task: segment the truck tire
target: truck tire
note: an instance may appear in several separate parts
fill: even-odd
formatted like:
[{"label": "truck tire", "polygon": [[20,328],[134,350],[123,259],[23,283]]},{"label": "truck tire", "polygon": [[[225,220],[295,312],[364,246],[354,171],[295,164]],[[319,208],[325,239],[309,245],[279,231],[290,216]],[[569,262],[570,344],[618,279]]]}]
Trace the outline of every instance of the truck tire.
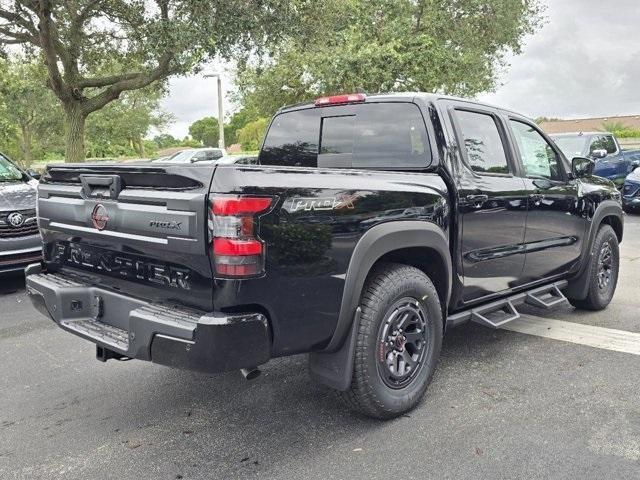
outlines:
[{"label": "truck tire", "polygon": [[619,246],[617,237],[612,227],[603,223],[599,229],[594,240],[588,261],[591,263],[588,265],[589,271],[589,284],[587,296],[583,299],[573,299],[569,298],[570,303],[577,308],[581,309],[598,311],[606,308],[610,302],[615,292],[619,270]]},{"label": "truck tire", "polygon": [[361,297],[361,314],[357,334],[352,382],[348,390],[339,394],[348,407],[370,417],[388,419],[396,417],[412,409],[420,402],[433,376],[441,349],[443,332],[442,310],[437,292],[430,278],[419,269],[401,264],[384,264],[377,267],[369,276]]}]

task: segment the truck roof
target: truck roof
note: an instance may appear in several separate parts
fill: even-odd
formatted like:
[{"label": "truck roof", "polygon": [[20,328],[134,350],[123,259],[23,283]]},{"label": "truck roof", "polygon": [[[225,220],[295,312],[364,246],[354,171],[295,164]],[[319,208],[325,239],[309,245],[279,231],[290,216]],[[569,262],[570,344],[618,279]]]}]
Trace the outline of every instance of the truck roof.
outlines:
[{"label": "truck roof", "polygon": [[[522,114],[495,105],[466,98],[434,93],[424,92],[390,92],[392,93],[374,94],[366,94],[366,98],[365,102],[370,101],[390,101],[394,100],[398,101],[412,101],[417,98],[430,102],[442,99],[451,100],[484,106],[497,109],[517,115],[522,116]],[[307,109],[316,107],[314,101],[309,101],[282,107],[277,113]]]}]

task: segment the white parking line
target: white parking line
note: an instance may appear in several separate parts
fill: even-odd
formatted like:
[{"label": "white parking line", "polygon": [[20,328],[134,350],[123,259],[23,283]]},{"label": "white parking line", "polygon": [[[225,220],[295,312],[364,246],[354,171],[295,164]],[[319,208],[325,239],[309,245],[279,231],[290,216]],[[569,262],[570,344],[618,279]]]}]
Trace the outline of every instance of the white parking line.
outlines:
[{"label": "white parking line", "polygon": [[632,354],[640,356],[640,333],[618,330],[557,320],[543,318],[524,314],[521,318],[507,324],[502,328],[508,330],[531,335],[579,344],[597,348]]}]

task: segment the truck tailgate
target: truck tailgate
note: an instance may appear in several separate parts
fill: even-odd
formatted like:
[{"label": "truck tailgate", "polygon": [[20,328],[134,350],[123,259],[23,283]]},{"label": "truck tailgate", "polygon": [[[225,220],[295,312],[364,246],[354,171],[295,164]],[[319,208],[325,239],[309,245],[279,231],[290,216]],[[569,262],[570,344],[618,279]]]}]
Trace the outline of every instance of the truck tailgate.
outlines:
[{"label": "truck tailgate", "polygon": [[212,309],[212,272],[208,251],[207,204],[209,187],[215,167],[211,165],[166,166],[158,167],[150,164],[69,165],[49,167],[39,188],[38,209],[39,225],[43,236],[45,261],[51,270],[61,268],[76,271],[105,285],[148,299],[181,303],[206,310]]}]

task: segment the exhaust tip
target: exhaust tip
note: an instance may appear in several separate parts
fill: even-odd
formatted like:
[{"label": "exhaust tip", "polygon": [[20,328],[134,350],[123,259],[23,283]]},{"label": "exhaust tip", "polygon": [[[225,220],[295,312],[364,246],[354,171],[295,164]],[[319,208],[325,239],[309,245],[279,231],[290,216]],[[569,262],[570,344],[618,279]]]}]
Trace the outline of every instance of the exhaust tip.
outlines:
[{"label": "exhaust tip", "polygon": [[240,371],[246,380],[252,380],[260,376],[261,372],[258,368],[254,367],[249,367],[251,368],[241,368]]}]

